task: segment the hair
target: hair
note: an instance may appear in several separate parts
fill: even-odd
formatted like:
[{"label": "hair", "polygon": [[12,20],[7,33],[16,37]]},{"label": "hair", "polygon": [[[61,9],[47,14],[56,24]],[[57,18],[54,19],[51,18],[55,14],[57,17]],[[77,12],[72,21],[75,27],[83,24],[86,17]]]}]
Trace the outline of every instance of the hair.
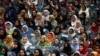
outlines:
[{"label": "hair", "polygon": [[8,47],[2,46],[0,52],[1,54],[2,49],[5,49],[5,53],[2,55],[7,56],[8,49],[6,48]]},{"label": "hair", "polygon": [[[20,48],[19,53],[20,53],[21,50],[25,51],[24,52],[24,56],[27,56],[26,53],[25,49],[21,49]],[[19,55],[21,54],[19,54],[17,54]]]},{"label": "hair", "polygon": [[53,50],[53,53],[57,54],[56,55],[56,56],[60,56],[60,52],[57,50]]},{"label": "hair", "polygon": [[3,40],[4,40],[7,34],[4,28],[3,29],[1,26],[0,31],[3,30],[4,32],[4,34],[0,36],[0,39]]},{"label": "hair", "polygon": [[39,56],[43,56],[42,50],[41,49],[35,49],[34,52],[34,54],[36,50],[40,51],[39,52]]}]

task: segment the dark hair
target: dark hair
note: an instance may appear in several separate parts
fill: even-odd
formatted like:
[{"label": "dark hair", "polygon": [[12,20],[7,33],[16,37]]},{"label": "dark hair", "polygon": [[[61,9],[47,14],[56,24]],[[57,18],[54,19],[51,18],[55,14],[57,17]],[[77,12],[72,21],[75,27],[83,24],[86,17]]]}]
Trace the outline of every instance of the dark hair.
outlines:
[{"label": "dark hair", "polygon": [[80,56],[79,53],[76,53],[72,56]]},{"label": "dark hair", "polygon": [[[72,50],[71,45],[67,42],[64,43],[64,44],[63,52],[67,54],[69,56],[73,53]],[[66,43],[67,45],[66,47],[65,45]]]},{"label": "dark hair", "polygon": [[24,52],[24,56],[27,56],[26,53],[25,49],[20,49],[19,52],[18,56],[19,54],[20,56],[20,51],[23,50]]},{"label": "dark hair", "polygon": [[[61,32],[61,28],[58,26],[56,26],[54,30],[54,34],[57,35],[59,35]],[[59,27],[59,32],[56,32],[56,31]]]},{"label": "dark hair", "polygon": [[8,47],[2,46],[1,49],[0,53],[2,50],[3,49],[5,49],[5,53],[2,55],[7,56],[8,49],[6,48]]},{"label": "dark hair", "polygon": [[[21,27],[21,22],[19,20],[16,20],[14,24],[15,26],[16,28],[21,29],[22,25]],[[18,21],[19,25],[15,25],[15,23]]]},{"label": "dark hair", "polygon": [[[17,29],[15,29],[12,35],[14,39],[16,39],[18,42],[21,38],[21,35],[19,30]],[[18,32],[17,33],[15,36],[14,32]]]},{"label": "dark hair", "polygon": [[51,31],[53,27],[52,26],[50,21],[45,21],[44,23],[46,24],[47,22],[48,26],[44,26],[44,28],[49,29],[47,30]]},{"label": "dark hair", "polygon": [[39,52],[39,56],[43,56],[42,50],[41,49],[35,49],[34,52],[34,54],[36,50],[40,51]]},{"label": "dark hair", "polygon": [[55,56],[60,56],[60,52],[57,50],[53,50],[53,53],[57,55]]},{"label": "dark hair", "polygon": [[3,40],[4,40],[7,34],[7,33],[4,28],[1,27],[0,30],[3,30],[4,32],[4,34],[0,36],[0,39]]}]

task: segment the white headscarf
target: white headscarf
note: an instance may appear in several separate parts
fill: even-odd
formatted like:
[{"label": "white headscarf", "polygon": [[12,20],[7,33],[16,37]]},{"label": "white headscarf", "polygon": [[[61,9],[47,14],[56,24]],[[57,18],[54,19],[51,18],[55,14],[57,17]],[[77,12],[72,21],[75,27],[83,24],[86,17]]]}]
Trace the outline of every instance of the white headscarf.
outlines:
[{"label": "white headscarf", "polygon": [[42,12],[47,14],[46,15],[45,17],[44,15],[42,16],[44,20],[49,21],[51,20],[49,20],[49,16],[50,12],[47,10],[45,10]]}]

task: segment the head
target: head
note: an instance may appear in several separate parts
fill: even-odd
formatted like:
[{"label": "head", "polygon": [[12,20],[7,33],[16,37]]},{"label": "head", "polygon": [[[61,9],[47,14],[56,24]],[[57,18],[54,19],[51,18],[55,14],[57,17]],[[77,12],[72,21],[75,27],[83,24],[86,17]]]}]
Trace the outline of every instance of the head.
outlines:
[{"label": "head", "polygon": [[12,35],[7,35],[5,39],[6,43],[10,43],[13,42],[13,38]]},{"label": "head", "polygon": [[13,25],[11,22],[7,21],[6,23],[5,21],[6,29],[10,30],[8,29],[10,29],[14,26]]},{"label": "head", "polygon": [[3,15],[5,10],[4,9],[3,7],[0,7],[0,15]]},{"label": "head", "polygon": [[35,49],[34,52],[34,56],[43,56],[42,50],[40,49]]},{"label": "head", "polygon": [[40,37],[41,35],[41,34],[40,30],[36,30],[35,33],[35,37]]},{"label": "head", "polygon": [[94,21],[91,23],[92,27],[96,27],[97,25],[98,24]]},{"label": "head", "polygon": [[17,27],[20,27],[21,26],[21,22],[18,20],[16,20],[14,24],[16,28]]},{"label": "head", "polygon": [[5,56],[7,56],[8,49],[5,47],[1,47],[1,49],[0,53],[4,55]]},{"label": "head", "polygon": [[44,10],[43,13],[44,16],[48,16],[50,12],[48,10]]},{"label": "head", "polygon": [[51,22],[55,20],[54,16],[52,14],[51,16],[50,14],[49,19]]},{"label": "head", "polygon": [[55,37],[53,32],[49,32],[47,35],[48,38],[51,38]]},{"label": "head", "polygon": [[84,12],[86,10],[86,6],[84,5],[82,5],[81,8]]},{"label": "head", "polygon": [[81,53],[84,49],[84,45],[82,44],[80,44],[79,49],[79,50]]},{"label": "head", "polygon": [[24,49],[20,49],[19,52],[19,56],[26,56],[26,51]]},{"label": "head", "polygon": [[27,25],[23,25],[22,28],[23,32],[28,32],[28,26]]},{"label": "head", "polygon": [[78,38],[74,38],[72,42],[74,44],[72,45],[77,45],[78,43]]},{"label": "head", "polygon": [[43,43],[47,41],[47,37],[44,35],[42,35],[40,39],[40,42]]},{"label": "head", "polygon": [[60,41],[57,37],[54,41],[55,44],[59,44],[60,42]]},{"label": "head", "polygon": [[58,26],[56,26],[54,32],[56,34],[60,34],[61,32],[61,28]]},{"label": "head", "polygon": [[87,32],[86,34],[85,32],[81,34],[82,40],[88,40],[88,37]]},{"label": "head", "polygon": [[5,38],[7,34],[4,28],[0,28],[0,37],[3,37],[3,40]]},{"label": "head", "polygon": [[22,39],[22,44],[26,44],[28,42],[28,38],[25,36],[23,36]]},{"label": "head", "polygon": [[71,26],[68,30],[68,33],[71,34],[75,33],[75,31]]},{"label": "head", "polygon": [[36,16],[36,20],[42,20],[42,13],[40,12],[38,12]]},{"label": "head", "polygon": [[17,35],[21,34],[20,33],[18,29],[14,29],[13,35],[17,36]]},{"label": "head", "polygon": [[21,48],[21,44],[16,40],[14,42],[14,46],[12,46],[16,49],[20,49]]},{"label": "head", "polygon": [[100,33],[97,33],[97,39],[100,39]]},{"label": "head", "polygon": [[75,15],[74,14],[71,18],[71,21],[74,22],[79,18]]},{"label": "head", "polygon": [[84,26],[80,27],[80,33],[84,33],[86,31]]}]

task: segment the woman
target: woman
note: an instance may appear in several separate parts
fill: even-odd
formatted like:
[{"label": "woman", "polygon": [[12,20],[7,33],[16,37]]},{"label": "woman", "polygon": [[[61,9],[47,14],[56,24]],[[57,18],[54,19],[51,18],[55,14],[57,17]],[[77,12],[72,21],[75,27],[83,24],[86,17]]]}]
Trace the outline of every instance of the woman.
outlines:
[{"label": "woman", "polygon": [[52,26],[50,21],[45,21],[44,24],[44,28],[48,30],[49,31],[51,31],[53,27]]},{"label": "woman", "polygon": [[4,16],[5,9],[2,7],[0,7],[0,19],[5,19],[3,18]]},{"label": "woman", "polygon": [[70,41],[71,41],[76,37],[76,33],[73,27],[69,27],[68,30],[68,38],[66,38]]},{"label": "woman", "polygon": [[73,52],[71,47],[69,43],[67,42],[65,42],[63,48],[62,53],[64,53],[68,55],[69,56],[71,56]]},{"label": "woman", "polygon": [[61,41],[57,38],[52,42],[52,46],[58,47],[60,49],[64,43],[65,42]]},{"label": "woman", "polygon": [[34,52],[33,56],[43,56],[42,50],[40,49],[35,49]]},{"label": "woman", "polygon": [[5,39],[4,38],[4,42],[3,42],[5,46],[9,49],[11,49],[13,47],[14,43],[14,41],[12,35],[7,35]]},{"label": "woman", "polygon": [[78,38],[75,38],[72,40],[71,47],[74,52],[78,50],[79,48],[79,42]]},{"label": "woman", "polygon": [[100,33],[97,33],[97,34],[95,38],[96,41],[99,45],[100,43]]},{"label": "woman", "polygon": [[0,27],[1,27],[5,29],[5,23],[4,19],[0,19]]},{"label": "woman", "polygon": [[10,21],[6,21],[8,22],[5,22],[5,26],[7,26],[5,28],[7,33],[10,34],[12,34],[14,29],[13,26],[13,25]]},{"label": "woman", "polygon": [[32,45],[29,41],[27,37],[23,36],[25,37],[22,37],[21,42],[22,46],[25,50],[26,52],[27,50],[27,48]]},{"label": "woman", "polygon": [[17,55],[21,48],[21,44],[16,40],[15,39],[13,47],[11,51],[15,53]]},{"label": "woman", "polygon": [[5,56],[7,56],[8,49],[5,47],[1,47],[0,53],[4,55]]},{"label": "woman", "polygon": [[27,56],[25,50],[24,49],[20,49],[18,53],[18,56]]},{"label": "woman", "polygon": [[91,27],[90,25],[89,30],[95,34],[98,32],[99,28],[98,23],[95,21],[94,20],[91,24]]},{"label": "woman", "polygon": [[12,35],[15,40],[16,38],[17,42],[18,40],[19,42],[22,37],[18,29],[14,29],[14,31]]},{"label": "woman", "polygon": [[5,38],[7,34],[4,28],[1,27],[0,30],[0,40],[2,40],[2,42]]},{"label": "woman", "polygon": [[41,35],[41,34],[40,30],[35,30],[34,34],[31,36],[33,36],[30,40],[33,45],[36,45],[40,39]]},{"label": "woman", "polygon": [[80,14],[82,14],[84,12],[85,13],[87,18],[89,17],[89,9],[84,5],[82,5],[80,10],[79,13]]},{"label": "woman", "polygon": [[74,27],[75,27],[76,22],[79,21],[80,21],[76,15],[73,15],[71,18],[71,26]]},{"label": "woman", "polygon": [[34,21],[37,27],[38,26],[43,26],[44,22],[44,20],[43,20],[41,12],[38,12],[36,17]]},{"label": "woman", "polygon": [[60,39],[61,35],[61,30],[60,26],[56,26],[54,29],[54,33],[56,37]]},{"label": "woman", "polygon": [[20,30],[22,27],[21,22],[18,20],[16,20],[14,24],[14,26]]},{"label": "woman", "polygon": [[49,18],[49,13],[51,13],[47,10],[44,10],[43,12],[43,16],[42,16],[44,21],[50,21]]},{"label": "woman", "polygon": [[84,56],[88,56],[88,47],[84,46],[86,45],[80,44],[79,49],[80,50],[76,51],[78,53],[82,56],[83,55]]},{"label": "woman", "polygon": [[44,48],[50,47],[50,43],[48,41],[46,36],[44,35],[42,35],[38,43],[37,42],[37,46]]},{"label": "woman", "polygon": [[49,43],[53,43],[52,42],[55,38],[55,36],[53,32],[49,32],[47,35],[47,39]]}]

